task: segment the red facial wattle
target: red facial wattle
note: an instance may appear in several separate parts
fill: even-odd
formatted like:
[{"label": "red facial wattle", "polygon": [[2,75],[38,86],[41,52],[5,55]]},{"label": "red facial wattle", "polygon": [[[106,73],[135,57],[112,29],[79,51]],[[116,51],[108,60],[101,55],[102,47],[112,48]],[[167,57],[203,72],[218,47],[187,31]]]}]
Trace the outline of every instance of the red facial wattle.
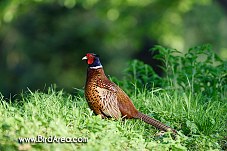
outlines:
[{"label": "red facial wattle", "polygon": [[86,56],[87,56],[87,62],[89,65],[93,63],[94,61],[94,57],[95,59],[94,55],[88,53]]}]

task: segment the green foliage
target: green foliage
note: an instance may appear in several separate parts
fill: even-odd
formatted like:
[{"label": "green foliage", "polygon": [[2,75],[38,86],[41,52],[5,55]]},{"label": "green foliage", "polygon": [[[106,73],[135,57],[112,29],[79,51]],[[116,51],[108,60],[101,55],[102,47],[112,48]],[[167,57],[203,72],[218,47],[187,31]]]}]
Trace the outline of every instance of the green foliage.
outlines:
[{"label": "green foliage", "polygon": [[215,99],[223,99],[227,98],[226,94],[224,93],[227,89],[227,63],[220,59],[212,50],[210,45],[203,45],[199,46],[189,49],[183,56],[179,51],[162,47],[163,46],[158,46],[152,50],[156,50],[160,52],[160,54],[156,56],[157,59],[161,59],[165,62],[165,66],[163,68],[167,76],[165,86],[174,86],[174,88],[182,88],[186,91],[191,92],[193,95],[199,93],[197,92],[202,92],[204,99],[208,100],[214,97],[219,97]]},{"label": "green foliage", "polygon": [[[125,71],[126,74],[124,78],[125,78],[121,84],[125,89],[130,91],[131,90],[129,89],[134,90],[134,88],[142,88],[146,87],[146,89],[151,89],[155,87],[160,87],[161,81],[162,80],[154,71],[151,66],[148,65],[143,63],[143,62],[138,60],[134,60],[129,62],[128,67]],[[153,82],[154,80],[155,82],[155,83]],[[116,79],[115,81],[117,81]]]},{"label": "green foliage", "polygon": [[[193,121],[195,119],[196,113],[190,110],[190,117],[187,117],[187,111],[181,106],[185,106],[184,99],[181,95],[176,93],[173,98],[168,92],[160,90],[154,91],[144,91],[131,96],[135,104],[142,112],[152,114],[156,118],[167,124],[176,128],[179,130],[179,136],[174,140],[169,133],[160,134],[158,133],[155,134],[155,129],[139,120],[121,120],[115,121],[111,119],[103,119],[99,116],[94,116],[88,107],[84,97],[73,97],[69,94],[65,94],[61,91],[56,92],[56,90],[50,88],[48,93],[38,92],[30,92],[23,94],[18,103],[14,103],[6,102],[2,96],[0,99],[0,150],[58,150],[171,150],[206,150],[219,149],[222,147],[218,144],[219,136],[209,136],[215,131],[220,131],[223,127],[215,127],[216,129],[208,132],[210,135],[199,134],[196,135],[192,133],[188,136],[183,135],[187,129],[193,129],[193,126],[186,121],[186,119]],[[29,137],[36,137],[37,135],[41,135],[47,138],[50,136],[65,137],[83,137],[88,138],[88,143],[18,143],[18,138]],[[226,107],[222,106],[218,109],[214,106],[210,106],[212,112],[217,112],[224,113],[221,109]],[[220,118],[220,115],[212,114],[213,118]],[[197,110],[197,114],[203,114],[203,110]],[[192,102],[187,102],[194,108],[198,108],[198,106],[193,106]],[[202,119],[200,123],[204,123]],[[205,111],[209,114],[210,111]],[[204,119],[208,118],[206,115]],[[205,127],[209,125],[204,125]]]},{"label": "green foliage", "polygon": [[[87,104],[82,97],[78,97],[74,98],[70,95],[63,94],[62,90],[58,92],[50,88],[47,94],[40,92],[31,92],[25,95],[22,95],[22,99],[16,104],[7,103],[5,100],[1,99],[0,106],[0,112],[2,116],[0,118],[0,150],[14,150],[24,148],[28,148],[24,150],[32,148],[36,150],[73,150],[77,149],[84,150],[104,150],[123,149],[127,150],[129,149],[138,150],[141,148],[145,148],[145,142],[138,130],[129,130],[130,125],[122,123],[122,121],[117,122],[112,120],[102,120],[100,116],[93,116],[91,111],[88,108]],[[17,138],[32,137],[36,138],[37,135],[41,135],[47,138],[50,136],[65,137],[83,137],[88,138],[88,143],[62,143],[64,144],[56,143],[52,143],[48,144],[44,143],[25,143],[19,144]]]},{"label": "green foliage", "polygon": [[155,44],[158,44],[179,49],[187,48],[199,43],[211,43],[220,55],[226,58],[227,39],[226,28],[227,24],[226,19],[226,15],[218,3],[210,0],[205,0],[199,1],[193,0],[189,1],[185,0],[181,1],[177,0],[166,1],[162,0],[151,1],[147,0],[135,1],[137,0],[112,0],[108,1],[96,0],[0,0],[0,68],[1,72],[0,77],[0,91],[5,95],[22,93],[20,92],[28,87],[33,91],[55,83],[69,92],[73,93],[72,87],[82,88],[86,69],[86,64],[80,60],[87,52],[93,52],[100,54],[102,62],[108,74],[120,77],[125,64],[133,56],[151,47]]},{"label": "green foliage", "polygon": [[157,46],[150,51],[156,51],[160,52],[154,57],[160,60],[165,63],[162,67],[165,73],[165,78],[160,78],[152,69],[152,68],[136,60],[131,63],[128,68],[126,77],[140,88],[146,87],[147,88],[157,87],[157,86],[169,89],[181,89],[188,92],[193,94],[193,95],[202,93],[203,97],[202,100],[218,99],[222,100],[226,100],[227,96],[226,92],[227,90],[227,63],[219,58],[212,50],[210,45],[204,45],[189,49],[185,54],[183,54],[175,49],[165,48],[161,46]]},{"label": "green foliage", "polygon": [[[165,72],[165,77],[160,77],[155,73],[151,67],[137,60],[132,61],[129,65],[126,71],[126,77],[124,81],[119,84],[129,93],[136,95],[137,97],[132,100],[143,102],[142,104],[138,102],[139,110],[143,110],[158,119],[163,120],[164,124],[166,121],[162,118],[168,116],[166,119],[171,119],[169,124],[173,127],[172,122],[175,121],[177,129],[181,129],[184,134],[192,136],[187,140],[189,141],[188,145],[196,150],[199,149],[191,144],[197,143],[204,147],[204,144],[196,140],[201,137],[205,137],[209,136],[207,143],[217,138],[222,139],[226,139],[225,136],[227,132],[226,126],[227,116],[226,114],[227,110],[227,105],[226,101],[227,95],[227,63],[219,58],[212,50],[210,45],[204,45],[192,48],[184,54],[174,49],[165,48],[161,46],[157,46],[150,51],[159,51],[155,57],[163,62],[162,68]],[[133,81],[130,85],[129,81]],[[152,91],[149,93],[145,93],[148,91]]]},{"label": "green foliage", "polygon": [[[47,93],[38,91],[34,92],[28,90],[28,93],[22,93],[21,98],[12,103],[11,100],[6,100],[3,95],[0,95],[0,150],[26,150],[30,149],[35,150],[183,150],[222,150],[226,149],[226,140],[227,130],[226,125],[227,117],[226,88],[226,63],[213,54],[209,45],[191,48],[187,53],[183,54],[175,50],[158,46],[153,49],[160,52],[155,57],[163,61],[164,65],[165,77],[158,77],[150,66],[146,65],[139,61],[135,61],[131,62],[129,67],[126,71],[127,74],[124,81],[120,82],[115,78],[111,78],[118,83],[129,95],[138,110],[178,130],[179,133],[174,140],[169,132],[163,134],[147,124],[139,120],[123,120],[103,119],[99,116],[94,116],[87,104],[83,96],[83,91],[79,90],[80,95],[74,96],[67,94],[62,91],[57,91],[53,88],[49,88]],[[41,135],[47,138],[50,136],[65,137],[84,137],[88,138],[88,143],[18,143],[18,138],[29,137],[37,137],[37,135]]]}]

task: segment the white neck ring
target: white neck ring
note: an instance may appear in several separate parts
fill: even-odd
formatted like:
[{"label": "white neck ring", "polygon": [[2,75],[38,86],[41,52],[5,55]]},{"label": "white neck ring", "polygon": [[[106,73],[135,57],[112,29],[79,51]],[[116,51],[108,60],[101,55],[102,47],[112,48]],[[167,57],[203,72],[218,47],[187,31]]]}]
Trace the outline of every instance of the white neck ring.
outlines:
[{"label": "white neck ring", "polygon": [[88,67],[91,69],[97,69],[102,68],[102,65],[98,66],[92,67]]}]

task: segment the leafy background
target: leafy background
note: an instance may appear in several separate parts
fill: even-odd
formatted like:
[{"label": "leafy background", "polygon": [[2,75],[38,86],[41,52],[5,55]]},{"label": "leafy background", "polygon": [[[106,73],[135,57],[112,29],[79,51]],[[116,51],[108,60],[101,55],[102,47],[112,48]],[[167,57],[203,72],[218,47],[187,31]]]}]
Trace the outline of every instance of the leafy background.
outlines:
[{"label": "leafy background", "polygon": [[[112,0],[106,1],[92,0],[0,0],[0,126],[0,150],[123,150],[227,150],[227,144],[227,57],[227,20],[226,16],[227,4],[225,0],[203,0],[199,1],[191,0],[174,0],[170,1],[162,0],[157,1],[153,0]],[[108,77],[122,88],[130,97],[138,110],[176,129],[179,133],[175,139],[171,137],[170,133],[163,133],[149,125],[139,120],[124,120],[102,119],[92,113],[85,101],[83,87],[86,76],[86,64],[81,59],[86,53],[94,51],[100,55]],[[54,144],[32,143],[19,143],[17,138],[35,137],[41,135],[47,137],[55,135],[61,137],[73,137],[83,136],[89,139],[88,143],[83,144],[71,143]]]},{"label": "leafy background", "polygon": [[163,0],[155,1],[143,0],[139,1],[133,0],[111,0],[107,1],[95,0],[12,0],[0,0],[0,72],[0,91],[5,97],[13,96],[27,90],[27,87],[32,90],[43,89],[54,83],[61,89],[63,88],[69,92],[75,92],[74,87],[79,88],[83,88],[86,75],[86,64],[80,60],[86,52],[94,52],[100,55],[107,74],[112,75],[121,79],[125,69],[130,59],[138,59],[152,66],[159,75],[163,76],[163,70],[159,67],[163,62],[153,58],[154,54],[160,53],[147,51],[157,44],[173,48],[183,52],[194,46],[206,43],[210,43],[217,54],[223,59],[227,59],[227,19],[226,14],[227,6],[225,0],[210,1],[212,0],[203,0],[199,1],[193,0],[177,0],[167,1]]}]

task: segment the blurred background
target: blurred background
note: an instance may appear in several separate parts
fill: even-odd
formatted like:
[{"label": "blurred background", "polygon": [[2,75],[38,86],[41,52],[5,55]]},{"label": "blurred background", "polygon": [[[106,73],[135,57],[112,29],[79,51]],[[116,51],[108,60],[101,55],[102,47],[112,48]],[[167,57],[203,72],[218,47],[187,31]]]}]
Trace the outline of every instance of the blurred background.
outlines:
[{"label": "blurred background", "polygon": [[95,52],[101,56],[101,60],[107,74],[121,79],[121,78],[130,59],[138,59],[152,65],[158,74],[161,75],[161,71],[157,68],[158,62],[152,59],[152,55],[148,50],[155,45],[162,45],[166,47],[176,48],[180,51],[185,52],[191,47],[203,44],[209,43],[220,57],[225,60],[227,59],[227,0],[173,0],[169,1],[165,0],[107,0],[107,1],[95,0],[0,0],[0,92],[6,97],[12,96],[27,90],[27,86],[30,90],[42,90],[52,84],[56,84],[58,88],[63,89],[70,93],[74,92],[75,88],[82,89],[86,79],[86,72],[87,64],[80,59],[88,52]]}]

